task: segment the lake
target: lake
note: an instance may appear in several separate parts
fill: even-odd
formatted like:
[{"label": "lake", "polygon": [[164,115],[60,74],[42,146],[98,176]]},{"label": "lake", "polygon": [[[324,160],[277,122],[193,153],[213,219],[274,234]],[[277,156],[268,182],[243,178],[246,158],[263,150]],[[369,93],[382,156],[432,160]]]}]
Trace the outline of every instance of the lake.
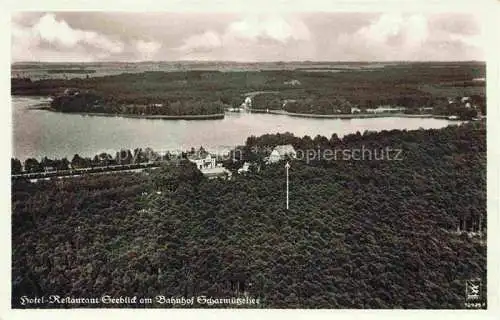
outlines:
[{"label": "lake", "polygon": [[268,133],[278,133],[290,132],[297,136],[309,135],[313,138],[319,134],[329,138],[335,132],[339,137],[358,131],[362,133],[366,130],[377,131],[398,129],[441,128],[458,122],[443,119],[423,118],[401,118],[329,119],[305,118],[259,113],[227,113],[223,120],[166,120],[92,116],[76,114],[59,113],[43,110],[29,109],[46,100],[42,98],[24,97],[12,97],[13,143],[12,156],[24,161],[26,158],[33,157],[40,159],[44,156],[51,158],[60,158],[67,157],[70,161],[74,154],[90,156],[103,152],[113,154],[123,148],[129,149],[150,147],[156,151],[179,151],[202,146],[211,152],[222,153],[226,152],[236,145],[244,144],[248,136],[253,135],[257,136]]}]

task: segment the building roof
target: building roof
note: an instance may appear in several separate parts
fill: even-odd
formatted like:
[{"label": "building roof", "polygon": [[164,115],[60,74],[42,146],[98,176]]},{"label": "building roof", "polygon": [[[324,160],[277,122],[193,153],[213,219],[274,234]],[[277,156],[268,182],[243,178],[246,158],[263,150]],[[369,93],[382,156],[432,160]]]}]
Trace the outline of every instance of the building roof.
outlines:
[{"label": "building roof", "polygon": [[284,84],[291,85],[299,85],[302,83],[298,80],[294,79],[286,81],[285,80]]},{"label": "building roof", "polygon": [[212,157],[212,155],[206,151],[204,152],[196,151],[198,152],[196,152],[192,154],[188,154],[187,157],[190,160],[200,160],[211,159]]},{"label": "building roof", "polygon": [[221,167],[215,167],[213,168],[205,168],[200,171],[206,176],[209,177],[229,175],[231,175],[231,172],[225,168]]},{"label": "building roof", "polygon": [[294,154],[296,153],[295,150],[291,144],[286,144],[288,145],[279,145],[274,148],[273,152],[276,151],[278,152],[280,156],[284,156],[288,154]]},{"label": "building roof", "polygon": [[280,155],[279,151],[277,151],[276,149],[272,151],[270,155],[270,159],[272,157],[280,157]]}]

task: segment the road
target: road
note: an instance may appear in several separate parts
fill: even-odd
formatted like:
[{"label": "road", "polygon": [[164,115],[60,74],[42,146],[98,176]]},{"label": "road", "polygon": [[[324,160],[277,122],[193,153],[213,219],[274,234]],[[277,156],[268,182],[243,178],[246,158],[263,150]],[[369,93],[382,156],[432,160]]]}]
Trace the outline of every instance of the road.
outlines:
[{"label": "road", "polygon": [[160,163],[156,162],[157,163],[143,163],[139,164],[119,165],[105,166],[89,168],[84,168],[68,170],[51,171],[43,172],[26,173],[22,174],[17,174],[11,175],[11,179],[19,179],[24,178],[29,180],[35,182],[41,179],[47,180],[54,177],[61,178],[66,178],[80,176],[85,175],[108,174],[116,172],[139,172],[144,170],[148,168],[156,168],[160,166]]}]

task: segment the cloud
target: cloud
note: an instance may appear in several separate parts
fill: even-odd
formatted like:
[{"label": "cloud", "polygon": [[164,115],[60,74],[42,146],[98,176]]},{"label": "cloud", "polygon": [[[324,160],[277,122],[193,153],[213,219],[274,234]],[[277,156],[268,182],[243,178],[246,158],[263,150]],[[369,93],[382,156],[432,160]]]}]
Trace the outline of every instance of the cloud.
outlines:
[{"label": "cloud", "polygon": [[73,48],[78,45],[86,45],[90,46],[114,53],[118,53],[123,51],[123,44],[120,42],[111,40],[105,36],[92,31],[88,31],[76,29],[72,29],[65,21],[57,21],[53,14],[45,14],[33,27],[31,31],[42,40],[47,42],[61,45],[69,48]]},{"label": "cloud", "polygon": [[354,36],[356,40],[366,42],[367,46],[376,47],[391,46],[391,44],[398,44],[402,46],[407,50],[413,50],[413,48],[421,45],[427,40],[428,34],[428,25],[426,17],[420,14],[416,14],[408,16],[404,16],[401,14],[383,14],[369,25],[360,29]]},{"label": "cloud", "polygon": [[226,36],[232,36],[250,40],[248,39],[254,40],[260,38],[276,40],[283,43],[292,40],[309,40],[310,36],[309,28],[301,21],[302,20],[289,18],[287,19],[279,15],[273,14],[274,15],[261,16],[257,15],[253,16],[248,16],[238,21],[231,23],[227,29]]},{"label": "cloud", "polygon": [[210,51],[211,50],[222,46],[222,40],[220,35],[214,31],[208,30],[201,34],[196,34],[189,37],[184,41],[183,45],[178,48],[178,50],[185,53]]},{"label": "cloud", "polygon": [[345,60],[459,60],[484,59],[484,49],[487,44],[481,33],[487,31],[480,17],[471,13],[442,13],[438,14],[416,13],[264,13],[231,14],[211,13],[159,13],[57,12],[51,13],[32,12],[12,15],[12,56],[14,61],[127,61],[150,60],[232,60],[236,61]]},{"label": "cloud", "polygon": [[484,36],[480,34],[476,35],[469,35],[455,34],[451,34],[449,38],[453,41],[458,41],[468,46],[474,47],[477,48],[484,48],[487,44],[487,40]]},{"label": "cloud", "polygon": [[135,43],[135,47],[139,55],[140,59],[140,60],[144,61],[149,60],[153,60],[154,57],[160,49],[162,45],[161,44],[161,43],[155,41],[151,41],[137,40]]},{"label": "cloud", "polygon": [[396,15],[384,14],[372,23],[369,25],[362,28],[358,31],[356,35],[362,38],[366,41],[371,41],[379,43],[385,43],[389,37],[397,36],[400,32],[403,21],[402,17],[400,15]]},{"label": "cloud", "polygon": [[121,53],[124,49],[124,45],[121,41],[114,40],[98,32],[72,28],[65,20],[57,20],[54,14],[49,13],[42,16],[33,24],[27,27],[17,23],[14,21],[12,25],[12,51],[14,59],[21,60],[34,58],[34,54],[40,56],[45,60],[55,61],[60,60],[68,60],[73,61],[77,60],[90,61],[96,59],[101,59],[113,54]]},{"label": "cloud", "polygon": [[21,60],[33,60],[42,59],[52,61],[63,60],[77,61],[75,60],[90,61],[94,60],[92,56],[89,52],[95,51],[100,58],[109,54],[118,53],[123,51],[123,44],[118,41],[112,40],[105,36],[96,32],[71,28],[65,21],[58,21],[53,14],[45,14],[38,19],[32,26],[28,27],[13,22],[12,29],[12,55],[14,59]]},{"label": "cloud", "polygon": [[416,15],[413,15],[408,18],[406,25],[405,33],[406,39],[406,45],[409,45],[410,49],[416,46],[420,46],[428,40],[429,34],[428,22],[426,17],[420,14]]},{"label": "cloud", "polygon": [[[467,29],[460,29],[456,27],[453,32],[441,26],[450,25],[449,21],[453,21],[453,16],[437,16],[418,14],[385,13],[374,18],[366,25],[354,32],[340,35],[334,45],[337,56],[346,57],[341,59],[349,60],[446,60],[481,59],[484,43],[481,44],[481,38],[480,34],[470,32],[471,28]],[[472,26],[475,21],[471,21]]]},{"label": "cloud", "polygon": [[68,22],[52,13],[48,13],[35,16],[18,15],[13,17],[11,33],[12,39],[12,56],[14,61],[30,61],[34,60],[49,61],[79,61],[86,62],[112,60],[153,60],[160,50],[163,44],[155,40],[131,39],[124,42],[117,36],[110,36],[99,30],[90,30],[72,27]]},{"label": "cloud", "polygon": [[310,31],[304,23],[299,19],[291,17],[285,17],[275,14],[258,15],[248,15],[238,20],[231,22],[223,31],[219,32],[212,30],[207,30],[201,33],[195,34],[188,37],[184,40],[182,45],[175,49],[187,58],[193,58],[200,59],[200,53],[210,54],[211,53],[218,54],[218,58],[233,60],[252,59],[255,55],[257,50],[260,51],[260,56],[264,57],[271,55],[265,51],[274,50],[278,50],[295,42],[302,42],[309,41],[311,37]]},{"label": "cloud", "polygon": [[74,29],[69,26],[66,21],[58,21],[53,14],[45,14],[30,28],[24,28],[18,25],[13,28],[14,43],[29,43],[33,46],[42,42],[46,42],[54,46],[59,46],[68,49],[74,48],[78,46],[89,46],[104,51],[112,53],[118,53],[124,50],[121,42],[112,40],[105,36],[93,31],[87,31],[78,29]]}]

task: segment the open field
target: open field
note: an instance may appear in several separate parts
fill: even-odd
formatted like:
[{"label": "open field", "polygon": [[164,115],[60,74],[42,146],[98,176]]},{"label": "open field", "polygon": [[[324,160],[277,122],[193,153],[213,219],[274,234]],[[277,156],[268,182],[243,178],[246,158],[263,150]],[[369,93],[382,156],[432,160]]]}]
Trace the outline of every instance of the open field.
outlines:
[{"label": "open field", "polygon": [[[151,61],[138,63],[120,62],[80,63],[53,63],[19,62],[12,65],[11,75],[14,77],[27,77],[33,80],[72,77],[80,77],[77,75],[70,75],[76,70],[92,71],[93,74],[89,75],[95,77],[99,76],[114,75],[125,73],[139,73],[152,71],[169,72],[175,72],[191,70],[205,70],[226,72],[249,71],[274,70],[299,70],[303,71],[312,70],[352,70],[380,68],[397,64],[399,62],[391,62],[385,63],[373,62],[261,62],[257,63],[245,62],[216,61],[212,62],[190,61],[181,61],[171,62],[165,61],[155,62]],[[58,75],[50,70],[57,69],[61,71]]]}]

